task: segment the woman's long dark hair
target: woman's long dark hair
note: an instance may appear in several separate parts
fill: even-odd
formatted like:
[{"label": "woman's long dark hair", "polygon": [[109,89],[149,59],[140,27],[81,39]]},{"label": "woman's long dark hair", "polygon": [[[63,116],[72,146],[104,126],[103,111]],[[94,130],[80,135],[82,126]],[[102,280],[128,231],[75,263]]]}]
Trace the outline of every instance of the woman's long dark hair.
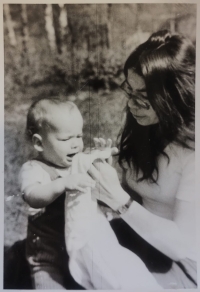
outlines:
[{"label": "woman's long dark hair", "polygon": [[148,99],[152,107],[158,116],[159,124],[148,126],[143,126],[139,125],[127,108],[127,116],[120,143],[119,163],[122,167],[125,160],[130,166],[133,165],[137,175],[142,171],[142,176],[137,178],[140,181],[146,179],[155,183],[159,175],[157,161],[159,155],[164,155],[169,158],[163,150],[169,143],[174,142],[186,148],[194,148],[195,94],[195,49],[192,43],[187,39],[182,36],[175,34],[171,35],[168,31],[161,31],[152,34],[150,38],[144,43],[137,47],[128,58],[124,67],[124,73],[126,78],[128,75],[128,70],[131,69],[142,77],[145,83]]}]

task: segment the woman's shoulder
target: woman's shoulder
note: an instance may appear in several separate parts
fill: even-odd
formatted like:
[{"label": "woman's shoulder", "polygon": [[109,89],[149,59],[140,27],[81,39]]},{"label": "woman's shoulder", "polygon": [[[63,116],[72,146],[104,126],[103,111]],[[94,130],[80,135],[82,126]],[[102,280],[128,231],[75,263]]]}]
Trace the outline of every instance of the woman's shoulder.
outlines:
[{"label": "woman's shoulder", "polygon": [[179,159],[183,160],[183,161],[188,159],[188,157],[193,158],[191,157],[195,155],[195,150],[193,149],[184,147],[176,143],[171,143],[165,148],[164,152],[170,156],[168,157],[175,156],[179,158]]},{"label": "woman's shoulder", "polygon": [[168,156],[170,160],[170,163],[177,164],[181,167],[181,169],[186,171],[188,167],[188,169],[189,169],[194,166],[195,162],[195,150],[184,147],[175,143],[171,143],[165,148],[165,152]]}]

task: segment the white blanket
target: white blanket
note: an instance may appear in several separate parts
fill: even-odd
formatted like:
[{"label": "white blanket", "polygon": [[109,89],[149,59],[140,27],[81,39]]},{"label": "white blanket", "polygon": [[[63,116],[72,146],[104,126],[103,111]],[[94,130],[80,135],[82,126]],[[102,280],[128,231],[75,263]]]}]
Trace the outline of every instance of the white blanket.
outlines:
[{"label": "white blanket", "polygon": [[[96,198],[92,197],[91,189],[89,187],[85,193],[75,192],[67,193],[65,201],[65,238],[67,250],[70,258],[69,263],[70,272],[76,281],[86,289],[129,289],[138,288],[161,289],[150,272],[147,269],[143,262],[133,253],[127,249],[123,248],[119,243],[109,223],[97,204]],[[72,174],[79,173],[87,173],[93,162],[96,158],[96,155],[80,153],[73,157],[72,170]]]}]

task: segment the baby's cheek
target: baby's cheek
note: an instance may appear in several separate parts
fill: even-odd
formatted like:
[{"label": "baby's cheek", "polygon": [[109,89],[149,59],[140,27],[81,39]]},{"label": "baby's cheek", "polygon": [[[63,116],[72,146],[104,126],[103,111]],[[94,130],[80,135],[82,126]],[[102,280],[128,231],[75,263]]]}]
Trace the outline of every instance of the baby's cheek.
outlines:
[{"label": "baby's cheek", "polygon": [[80,151],[83,151],[84,145],[83,141],[81,141],[80,147]]}]

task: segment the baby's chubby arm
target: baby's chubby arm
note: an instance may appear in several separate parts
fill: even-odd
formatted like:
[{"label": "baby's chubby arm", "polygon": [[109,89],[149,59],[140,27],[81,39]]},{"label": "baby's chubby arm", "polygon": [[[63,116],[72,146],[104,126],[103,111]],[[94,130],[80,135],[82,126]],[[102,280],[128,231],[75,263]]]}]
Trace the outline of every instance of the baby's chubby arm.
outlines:
[{"label": "baby's chubby arm", "polygon": [[63,192],[67,191],[71,191],[74,190],[84,192],[86,187],[91,187],[92,189],[95,185],[95,181],[90,177],[86,174],[81,173],[79,174],[72,174],[66,177],[62,178],[58,178],[55,180],[43,185],[39,183],[34,184],[29,186],[25,188],[24,193],[24,197],[25,201],[29,204],[30,207],[35,208],[41,208],[45,207],[51,203],[60,196]]}]

